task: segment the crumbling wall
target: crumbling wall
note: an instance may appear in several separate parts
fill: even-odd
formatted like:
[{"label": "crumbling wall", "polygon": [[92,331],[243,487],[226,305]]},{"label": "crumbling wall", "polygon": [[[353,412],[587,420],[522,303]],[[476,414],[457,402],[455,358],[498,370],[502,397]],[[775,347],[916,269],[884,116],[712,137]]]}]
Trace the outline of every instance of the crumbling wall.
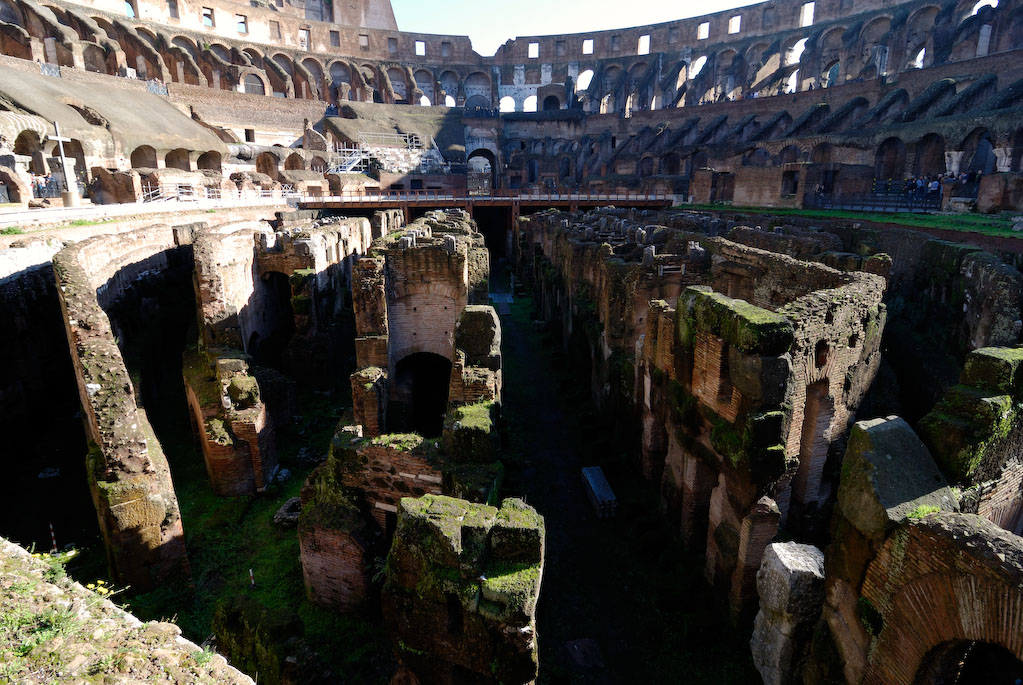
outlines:
[{"label": "crumbling wall", "polygon": [[956,664],[942,664],[935,656],[944,649],[975,641],[1004,647],[1018,660],[1023,653],[1019,644],[1023,572],[1023,540],[979,516],[957,513],[958,502],[922,443],[904,420],[893,417],[856,423],[845,459],[833,526],[834,539],[826,554],[826,601],[804,673],[810,683],[838,677],[853,683],[893,683],[932,682],[949,674],[940,670]]},{"label": "crumbling wall", "polygon": [[167,461],[143,410],[137,406],[131,380],[99,299],[114,300],[119,283],[128,282],[146,268],[159,268],[163,253],[179,245],[176,234],[169,226],[154,226],[128,233],[88,239],[64,249],[52,259],[81,401],[88,445],[87,472],[113,577],[119,582],[141,590],[152,588],[161,581],[189,574],[180,515]]},{"label": "crumbling wall", "polygon": [[968,355],[959,383],[948,390],[932,411],[919,421],[918,430],[946,477],[963,489],[963,510],[981,515],[1016,535],[1023,533],[1023,419],[1023,348],[987,347],[975,350]]},{"label": "crumbling wall", "polygon": [[408,672],[420,682],[457,683],[468,677],[479,683],[533,683],[538,672],[535,614],[542,579],[545,542],[544,519],[521,500],[507,499],[499,508],[447,497],[427,496],[418,499],[402,498],[394,540],[389,556],[383,598],[384,620],[393,637],[400,670]]}]

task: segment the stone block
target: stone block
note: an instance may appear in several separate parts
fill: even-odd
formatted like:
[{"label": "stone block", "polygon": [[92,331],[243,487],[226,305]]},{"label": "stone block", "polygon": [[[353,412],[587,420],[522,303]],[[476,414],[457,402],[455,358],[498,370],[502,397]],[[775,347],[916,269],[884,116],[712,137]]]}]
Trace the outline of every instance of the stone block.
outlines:
[{"label": "stone block", "polygon": [[727,343],[742,351],[764,355],[780,355],[788,351],[794,341],[794,330],[792,324],[782,315],[701,287],[688,287],[680,297],[676,313],[678,336],[683,345],[690,347],[696,331],[706,331],[722,339]]},{"label": "stone block", "polygon": [[889,527],[909,516],[932,510],[958,511],[957,500],[924,444],[903,419],[892,417],[858,422],[853,426],[844,460],[838,498],[840,512],[858,530],[868,538],[881,540]]},{"label": "stone block", "polygon": [[260,395],[258,383],[254,377],[245,375],[237,375],[232,378],[228,386],[228,393],[237,409],[247,409],[255,406],[260,400]]},{"label": "stone block", "polygon": [[983,390],[1013,395],[1017,399],[1023,395],[1023,348],[988,347],[972,351],[967,357],[965,367],[961,376],[961,383]]},{"label": "stone block", "polygon": [[757,574],[757,584],[761,606],[754,622],[754,629],[750,644],[754,663],[766,685],[779,685],[798,681],[793,670],[808,643],[813,625],[820,614],[824,598],[824,557],[822,552],[814,546],[788,542],[771,544],[766,548],[761,566]]}]

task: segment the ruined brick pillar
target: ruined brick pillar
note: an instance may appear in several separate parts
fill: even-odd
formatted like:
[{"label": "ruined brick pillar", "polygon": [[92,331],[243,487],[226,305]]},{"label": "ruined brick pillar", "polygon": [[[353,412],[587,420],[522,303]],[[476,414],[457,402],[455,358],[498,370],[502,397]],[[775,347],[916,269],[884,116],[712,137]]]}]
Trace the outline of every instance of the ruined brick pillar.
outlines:
[{"label": "ruined brick pillar", "polygon": [[401,499],[395,536],[388,559],[386,580],[382,598],[384,621],[393,636],[400,672],[411,673],[419,682],[443,685],[458,683],[533,683],[538,671],[535,611],[542,578],[545,541],[544,519],[521,500],[505,500],[500,509],[449,497],[427,495],[418,499]]}]

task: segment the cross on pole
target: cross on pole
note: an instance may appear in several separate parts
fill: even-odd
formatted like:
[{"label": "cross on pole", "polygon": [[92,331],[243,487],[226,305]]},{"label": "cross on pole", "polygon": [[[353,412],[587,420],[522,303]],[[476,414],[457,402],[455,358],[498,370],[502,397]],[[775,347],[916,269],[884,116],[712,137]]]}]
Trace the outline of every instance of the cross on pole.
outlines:
[{"label": "cross on pole", "polygon": [[[68,162],[65,155],[64,142],[70,143],[72,139],[61,136],[59,125],[55,120],[53,123],[55,135],[49,136],[49,140],[54,141],[58,143],[59,154],[64,178],[65,188],[67,192],[72,192],[71,179],[68,168]],[[76,183],[74,192],[77,192],[77,181]]]}]

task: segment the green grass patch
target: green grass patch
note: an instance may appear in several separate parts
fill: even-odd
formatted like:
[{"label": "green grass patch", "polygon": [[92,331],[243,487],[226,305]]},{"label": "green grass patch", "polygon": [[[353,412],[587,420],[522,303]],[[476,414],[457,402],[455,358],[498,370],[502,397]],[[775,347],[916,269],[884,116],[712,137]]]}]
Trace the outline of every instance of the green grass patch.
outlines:
[{"label": "green grass patch", "polygon": [[25,233],[25,231],[19,227],[15,226],[8,226],[0,230],[0,235],[20,235]]},{"label": "green grass patch", "polygon": [[[201,644],[210,634],[214,610],[220,600],[243,593],[269,607],[291,609],[303,619],[306,638],[331,669],[348,681],[372,683],[386,681],[380,664],[389,665],[389,647],[383,630],[369,617],[334,613],[310,604],[305,593],[296,529],[280,530],[272,524],[273,515],[288,498],[297,496],[312,467],[296,465],[295,456],[301,447],[308,447],[316,453],[325,453],[342,408],[351,400],[342,392],[331,401],[316,393],[299,393],[300,422],[280,429],[277,434],[281,465],[292,470],[292,479],[283,485],[274,484],[261,494],[231,498],[216,496],[209,482],[201,452],[188,436],[176,443],[163,440],[170,461],[183,522],[192,573],[191,583],[171,584],[125,599],[126,608],[144,620],[171,620],[179,625],[185,637]],[[249,568],[253,573],[257,585],[250,587]],[[193,655],[197,662],[205,657],[199,652]]]},{"label": "green grass patch", "polygon": [[841,219],[880,223],[896,224],[912,228],[928,228],[959,232],[967,232],[1002,237],[1023,237],[1018,233],[1012,231],[1012,217],[1019,214],[1005,213],[992,215],[970,214],[941,214],[892,213],[837,210],[821,210],[738,206],[713,204],[711,205],[682,205],[673,209],[703,211],[717,211],[735,213],[758,213],[781,217],[786,216],[826,219]]}]

